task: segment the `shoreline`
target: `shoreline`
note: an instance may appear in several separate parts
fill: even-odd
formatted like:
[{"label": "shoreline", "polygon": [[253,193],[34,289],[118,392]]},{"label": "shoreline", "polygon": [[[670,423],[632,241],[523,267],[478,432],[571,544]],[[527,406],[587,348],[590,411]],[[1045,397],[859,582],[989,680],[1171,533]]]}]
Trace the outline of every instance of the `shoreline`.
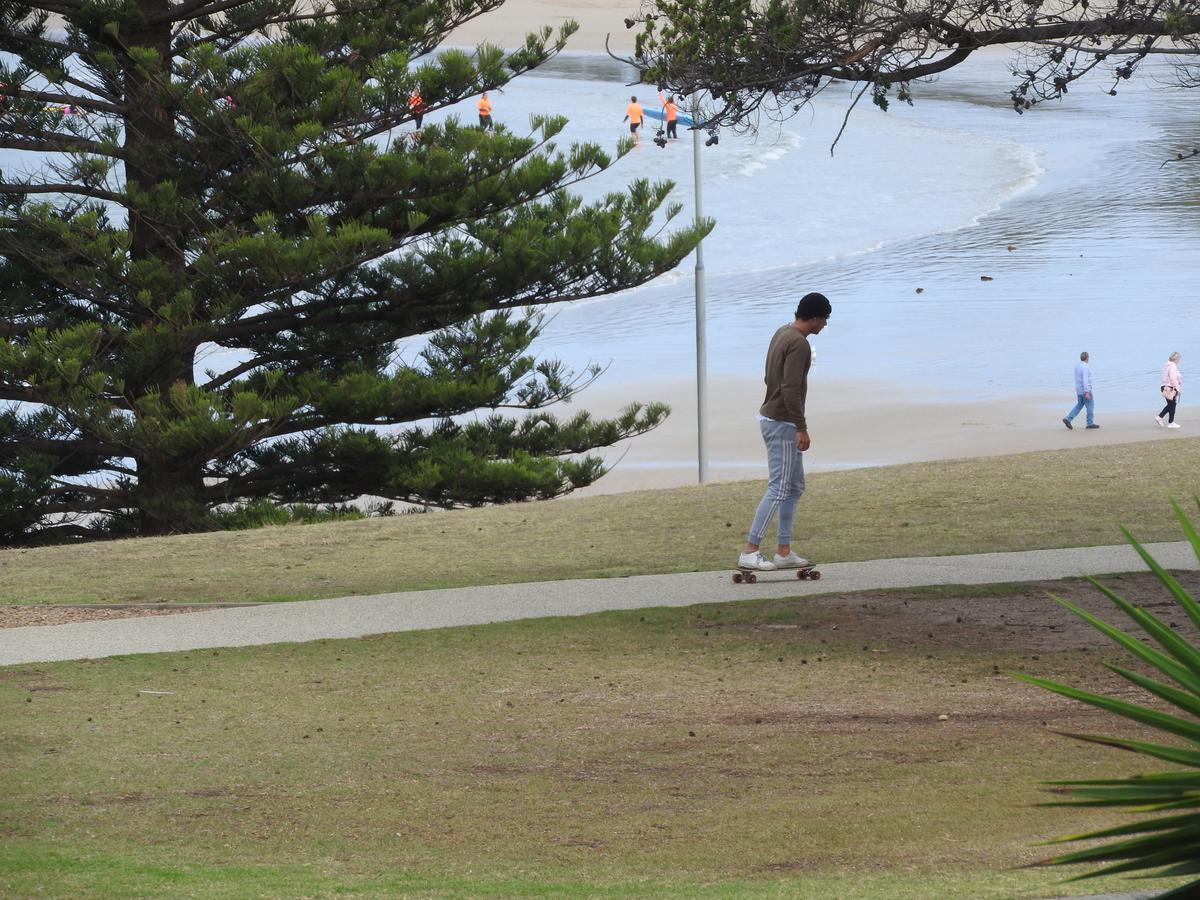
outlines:
[{"label": "shoreline", "polygon": [[[1072,432],[1063,427],[1061,418],[1074,404],[1069,378],[1054,382],[1050,391],[1031,390],[1007,393],[996,383],[971,391],[889,382],[857,383],[824,369],[814,372],[809,399],[813,449],[804,455],[806,470],[815,472],[966,458],[986,458],[1022,453],[1189,437],[1188,408],[1181,406],[1182,429],[1167,432],[1153,423],[1157,408],[1130,409],[1128,391],[1121,397],[1124,408],[1106,406],[1103,384],[1096,412],[1100,430],[1085,431],[1082,418]],[[614,468],[596,484],[572,493],[567,498],[697,484],[696,388],[693,379],[650,378],[597,383],[580,394],[573,404],[550,410],[562,416],[584,408],[599,416],[612,415],[631,402],[667,401],[674,410],[662,427],[599,453]],[[456,30],[452,40],[465,44],[487,41],[504,46],[517,46],[527,32],[574,17],[581,25],[562,52],[573,55],[606,54],[605,40],[614,54],[629,56],[637,29],[625,30],[623,20],[638,8],[637,0],[566,0],[557,4],[540,0],[507,0],[503,7]],[[754,417],[761,399],[761,374],[709,376],[709,482],[765,480],[765,455]],[[996,256],[988,273],[1012,278],[1027,262],[1010,251]],[[973,54],[990,62],[1010,59],[1016,48],[998,45]],[[1018,190],[979,218],[993,218],[1023,190]],[[1044,159],[1038,159],[1036,180],[1059,168]],[[1121,385],[1139,373],[1117,370],[1109,373]],[[1103,342],[1093,335],[1079,339],[1105,353]]]},{"label": "shoreline", "polygon": [[[624,20],[638,14],[641,0],[505,0],[502,7],[468,22],[451,32],[445,43],[456,45],[477,45],[485,42],[505,48],[516,48],[524,45],[526,35],[548,25],[556,30],[565,20],[574,19],[580,28],[569,39],[563,52],[571,53],[607,55],[609,51],[620,56],[633,56],[635,38],[641,27],[625,28]],[[975,51],[977,55],[1012,54],[1012,46],[996,45]]]},{"label": "shoreline", "polygon": [[[1026,452],[1068,449],[1189,437],[1185,409],[1180,409],[1185,427],[1169,431],[1154,424],[1156,411],[1105,410],[1102,397],[1095,412],[1099,430],[1084,430],[1082,413],[1070,431],[1060,421],[1074,403],[1068,396],[1032,394],[1008,397],[930,396],[929,391],[883,383],[816,380],[810,384],[808,420],[814,446],[804,456],[808,473],[953,459],[998,457]],[[574,403],[550,410],[562,416],[584,408],[598,416],[612,415],[629,403],[661,401],[671,404],[672,413],[660,427],[600,453],[614,468],[593,485],[570,494],[568,498],[698,484],[695,382],[651,381],[610,386],[595,385],[578,394]],[[722,376],[708,379],[709,483],[766,479],[765,453],[755,418],[761,398],[760,377]]]}]

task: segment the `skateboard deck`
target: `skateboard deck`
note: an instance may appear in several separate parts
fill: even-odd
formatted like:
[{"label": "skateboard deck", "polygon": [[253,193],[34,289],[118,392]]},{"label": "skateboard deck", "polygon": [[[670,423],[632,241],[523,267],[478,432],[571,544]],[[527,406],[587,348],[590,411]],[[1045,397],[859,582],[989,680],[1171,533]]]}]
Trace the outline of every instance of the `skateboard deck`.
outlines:
[{"label": "skateboard deck", "polygon": [[760,574],[771,574],[776,575],[794,572],[797,580],[818,580],[822,577],[820,571],[812,564],[795,568],[788,568],[763,571],[739,567],[732,575],[733,582],[738,584],[745,583],[756,583]]}]

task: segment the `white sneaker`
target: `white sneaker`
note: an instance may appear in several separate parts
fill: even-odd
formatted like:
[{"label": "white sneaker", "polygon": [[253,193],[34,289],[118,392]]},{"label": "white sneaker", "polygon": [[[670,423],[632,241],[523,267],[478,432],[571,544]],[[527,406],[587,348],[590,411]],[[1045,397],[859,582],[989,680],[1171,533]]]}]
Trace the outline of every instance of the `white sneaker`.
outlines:
[{"label": "white sneaker", "polygon": [[1171,428],[1179,428],[1181,427],[1179,423],[1173,422],[1168,424],[1166,427]]},{"label": "white sneaker", "polygon": [[752,551],[739,554],[738,568],[762,571],[771,571],[777,568],[776,564],[770,561],[759,551]]},{"label": "white sneaker", "polygon": [[774,567],[781,569],[788,568],[801,568],[810,565],[809,561],[799,556],[793,551],[786,557],[775,554],[773,558]]},{"label": "white sneaker", "polygon": [[1164,427],[1166,424],[1162,416],[1155,416],[1155,420],[1160,427]]}]

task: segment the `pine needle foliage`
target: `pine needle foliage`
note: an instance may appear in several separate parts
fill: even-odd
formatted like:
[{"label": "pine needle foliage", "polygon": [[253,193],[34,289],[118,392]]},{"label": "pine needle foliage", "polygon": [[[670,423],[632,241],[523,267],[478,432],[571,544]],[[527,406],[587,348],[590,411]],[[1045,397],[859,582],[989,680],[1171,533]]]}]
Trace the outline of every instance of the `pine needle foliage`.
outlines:
[{"label": "pine needle foliage", "polygon": [[[1049,859],[1041,865],[1104,864],[1074,880],[1114,874],[1153,870],[1147,877],[1200,876],[1200,648],[1177,633],[1168,622],[1127,601],[1094,580],[1097,586],[1149,639],[1143,640],[1106,622],[1062,598],[1053,598],[1062,606],[1099,630],[1135,657],[1143,672],[1110,663],[1106,667],[1159,702],[1152,706],[1101,695],[1028,675],[1016,675],[1019,679],[1162,732],[1175,743],[1161,743],[1084,734],[1069,734],[1074,739],[1127,751],[1179,767],[1172,771],[1125,778],[1050,782],[1050,789],[1069,798],[1044,805],[1051,806],[1116,808],[1150,816],[1128,825],[1059,838],[1051,844],[1102,840],[1098,845]],[[1126,537],[1195,628],[1200,629],[1200,604],[1168,573],[1130,533],[1122,529]],[[1172,503],[1183,530],[1200,560],[1200,537],[1181,507]],[[1160,897],[1193,897],[1200,893],[1200,878],[1165,893]]]},{"label": "pine needle foliage", "polygon": [[[679,208],[666,202],[670,184],[641,182],[587,204],[568,188],[610,167],[629,147],[556,146],[565,119],[540,115],[525,126],[485,131],[457,119],[474,120],[472,98],[540,65],[560,50],[576,25],[534,33],[515,52],[484,45],[471,52],[439,46],[456,26],[501,6],[501,0],[49,0],[42,3],[0,3],[0,148],[23,159],[0,176],[0,542],[113,533],[159,534],[212,527],[212,509],[253,502],[337,504],[363,494],[445,508],[557,496],[592,482],[605,471],[594,450],[654,428],[668,412],[661,404],[633,405],[613,420],[549,415],[544,408],[569,398],[599,371],[577,373],[528,352],[544,323],[540,307],[630,289],[677,265],[710,224],[663,230]],[[425,335],[425,350],[403,359],[399,342]],[[451,109],[419,130],[414,119]]]}]

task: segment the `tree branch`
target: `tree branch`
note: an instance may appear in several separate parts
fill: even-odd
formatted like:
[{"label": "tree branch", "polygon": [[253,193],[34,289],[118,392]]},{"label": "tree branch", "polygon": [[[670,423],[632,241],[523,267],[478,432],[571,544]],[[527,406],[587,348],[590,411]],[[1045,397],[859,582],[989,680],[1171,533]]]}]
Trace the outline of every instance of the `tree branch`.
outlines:
[{"label": "tree branch", "polygon": [[30,9],[44,11],[53,14],[67,14],[80,10],[84,5],[82,0],[54,0],[54,2],[46,2],[46,0],[37,0],[37,2],[32,2],[21,4]]},{"label": "tree branch", "polygon": [[121,205],[127,204],[128,199],[125,195],[77,184],[66,183],[54,184],[8,184],[0,183],[0,194],[25,195],[47,193],[72,194],[103,200]]},{"label": "tree branch", "polygon": [[0,95],[39,103],[69,105],[86,109],[92,111],[115,115],[123,115],[126,110],[125,106],[94,99],[89,97],[81,97],[76,95],[51,93],[40,91],[28,91],[5,85],[0,85]]},{"label": "tree branch", "polygon": [[209,0],[186,0],[188,1],[168,7],[166,11],[154,15],[149,18],[150,23],[157,25],[174,23],[184,21],[192,21],[204,17],[210,17],[230,9],[245,5],[247,0],[220,0],[216,2]]},{"label": "tree branch", "polygon": [[1166,160],[1160,165],[1160,169],[1170,163],[1182,161],[1193,158],[1200,155],[1200,148],[1196,148],[1187,154],[1177,154],[1175,158]]},{"label": "tree branch", "polygon": [[[1011,93],[1018,111],[1041,99],[1057,96],[1110,54],[1133,59],[1117,77],[1129,78],[1129,67],[1152,53],[1187,53],[1177,43],[1200,36],[1200,15],[1167,14],[1160,0],[1072,0],[1051,8],[1036,0],[1008,4],[979,0],[913,0],[891,3],[881,0],[859,5],[782,3],[796,20],[784,23],[768,15],[767,4],[749,3],[746,21],[734,20],[718,0],[658,0],[654,12],[636,17],[646,27],[639,37],[637,57],[622,59],[640,70],[644,81],[656,81],[682,93],[711,92],[718,105],[711,118],[724,124],[750,126],[758,110],[772,107],[787,117],[834,79],[876,85],[879,103],[889,87],[928,78],[958,66],[980,48],[1005,45],[1045,48],[1049,60],[1026,72],[1026,82]],[[1090,56],[1093,65],[1058,65],[1066,53]],[[1170,38],[1176,46],[1155,48],[1154,40]],[[709,28],[696,31],[699,21],[709,21]],[[1028,100],[1025,95],[1031,85],[1039,86]]]},{"label": "tree branch", "polygon": [[82,439],[16,438],[7,441],[5,449],[9,448],[58,456],[64,456],[79,453],[102,457],[113,456],[122,456],[126,451],[122,448],[108,444],[98,439]]},{"label": "tree branch", "polygon": [[[98,513],[113,512],[132,506],[132,497],[127,495],[114,501],[106,498],[99,498],[88,501],[82,500],[69,502],[53,503],[37,507],[41,516],[81,513]],[[37,533],[52,533],[62,529],[81,529],[83,534],[94,536],[102,532],[76,525],[58,525],[39,529]]]},{"label": "tree branch", "polygon": [[294,358],[294,355],[276,354],[264,356],[257,356],[214,378],[201,386],[202,391],[210,391],[220,389],[244,374],[269,363],[285,362]]},{"label": "tree branch", "polygon": [[70,54],[76,54],[82,57],[87,54],[87,47],[79,45],[71,44],[58,41],[48,40],[40,35],[14,32],[7,29],[0,29],[0,48],[7,42],[13,44],[25,44],[63,52]]},{"label": "tree branch", "polygon": [[0,384],[0,400],[12,401],[28,403],[43,404],[47,401],[33,389],[24,386]]},{"label": "tree branch", "polygon": [[59,132],[26,131],[27,139],[17,138],[11,130],[7,135],[0,131],[0,148],[41,152],[60,152],[64,153],[79,152],[88,153],[98,156],[125,159],[125,153],[119,148],[103,145],[97,142],[71,135],[65,135]]}]

